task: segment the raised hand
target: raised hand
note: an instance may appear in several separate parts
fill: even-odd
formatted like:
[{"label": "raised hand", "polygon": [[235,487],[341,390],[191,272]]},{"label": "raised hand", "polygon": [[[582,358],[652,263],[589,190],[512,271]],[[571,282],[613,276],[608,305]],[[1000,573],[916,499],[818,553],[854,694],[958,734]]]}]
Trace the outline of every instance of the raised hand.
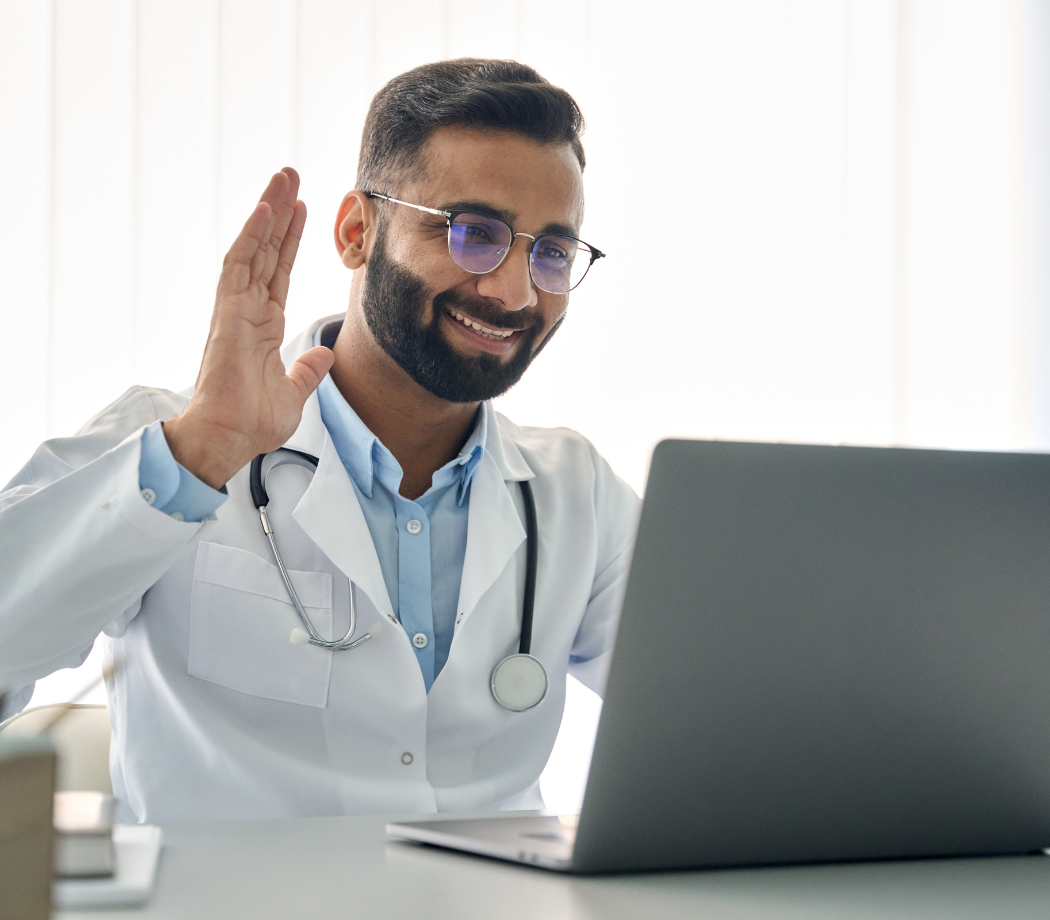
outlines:
[{"label": "raised hand", "polygon": [[164,431],[174,457],[188,470],[215,489],[223,485],[256,455],[279,448],[298,427],[305,401],[327,374],[335,358],[329,349],[318,346],[302,354],[286,372],[280,354],[285,325],[284,309],[291,273],[306,218],[306,206],[297,199],[299,175],[287,167],[272,177],[261,199],[224,259],[208,338],[193,397],[183,414],[164,423]]}]

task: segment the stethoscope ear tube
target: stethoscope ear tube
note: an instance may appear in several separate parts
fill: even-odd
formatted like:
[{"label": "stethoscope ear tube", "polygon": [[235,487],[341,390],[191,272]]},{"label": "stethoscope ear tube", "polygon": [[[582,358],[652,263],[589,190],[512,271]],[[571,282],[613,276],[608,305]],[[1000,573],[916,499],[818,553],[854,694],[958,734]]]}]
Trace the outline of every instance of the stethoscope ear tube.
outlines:
[{"label": "stethoscope ear tube", "polygon": [[[249,484],[252,501],[256,510],[262,510],[268,505],[269,501],[264,478],[262,474],[262,466],[267,454],[260,454],[255,457],[250,464],[249,477]],[[291,448],[284,447],[282,450],[295,455],[304,460],[315,470],[319,463],[319,458],[306,452]],[[272,465],[279,465],[279,462]]]},{"label": "stethoscope ear tube", "polygon": [[259,511],[268,505],[268,497],[262,477],[261,472],[262,464],[266,454],[260,454],[253,459],[250,466],[249,482],[252,500],[255,508]]}]

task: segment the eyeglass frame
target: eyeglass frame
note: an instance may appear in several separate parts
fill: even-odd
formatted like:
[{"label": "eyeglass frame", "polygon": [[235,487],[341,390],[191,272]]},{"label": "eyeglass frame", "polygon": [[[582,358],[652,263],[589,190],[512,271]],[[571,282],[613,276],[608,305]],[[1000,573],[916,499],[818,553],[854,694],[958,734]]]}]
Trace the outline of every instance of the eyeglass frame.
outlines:
[{"label": "eyeglass frame", "polygon": [[[511,240],[497,264],[484,272],[475,272],[461,266],[453,260],[457,267],[471,274],[479,275],[488,274],[496,270],[508,256],[513,245],[518,236],[525,236],[534,242],[530,249],[529,272],[531,281],[543,292],[559,295],[567,294],[579,287],[596,261],[608,255],[582,239],[560,234],[543,234],[539,237],[523,232],[516,232],[509,223],[491,214],[485,214],[473,209],[451,210],[441,210],[407,202],[376,192],[364,192],[369,199],[379,199],[407,206],[416,210],[446,218],[449,234],[447,239],[450,257],[452,244],[451,238],[452,224],[455,218],[463,214],[475,214],[503,223],[511,231]],[[540,287],[532,273],[532,257],[537,241],[547,236],[571,240],[586,247],[591,254],[587,268],[575,285],[563,292],[552,292]]]}]

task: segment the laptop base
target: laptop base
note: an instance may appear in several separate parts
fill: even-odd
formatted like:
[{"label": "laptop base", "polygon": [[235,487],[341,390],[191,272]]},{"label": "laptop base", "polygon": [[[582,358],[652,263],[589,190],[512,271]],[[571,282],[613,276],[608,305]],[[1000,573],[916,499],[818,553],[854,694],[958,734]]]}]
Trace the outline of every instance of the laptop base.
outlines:
[{"label": "laptop base", "polygon": [[576,815],[546,815],[500,816],[481,818],[433,820],[389,823],[386,827],[387,835],[398,838],[563,872],[572,871],[572,854],[577,819]]}]

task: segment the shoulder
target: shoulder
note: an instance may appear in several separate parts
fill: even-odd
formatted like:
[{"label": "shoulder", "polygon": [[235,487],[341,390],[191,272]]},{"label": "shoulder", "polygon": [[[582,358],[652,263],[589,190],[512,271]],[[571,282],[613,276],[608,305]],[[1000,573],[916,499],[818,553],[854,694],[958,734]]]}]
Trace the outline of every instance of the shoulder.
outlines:
[{"label": "shoulder", "polygon": [[572,429],[564,428],[549,428],[518,425],[499,412],[494,412],[495,417],[502,439],[513,444],[536,474],[581,472],[601,464],[607,465],[587,438]]},{"label": "shoulder", "polygon": [[118,442],[135,431],[158,420],[167,420],[182,412],[189,403],[188,396],[160,388],[133,386],[117,399],[86,422],[76,434],[77,437],[109,435],[116,438]]},{"label": "shoulder", "polygon": [[502,440],[512,443],[538,480],[554,479],[575,490],[584,489],[591,494],[595,505],[634,518],[640,501],[632,488],[617,475],[611,466],[586,437],[573,429],[519,426],[496,411],[495,416]]},{"label": "shoulder", "polygon": [[179,414],[188,403],[187,397],[163,389],[134,386],[86,422],[74,435],[49,439],[40,445],[25,465],[10,482],[7,488],[22,487],[40,488],[90,464],[125,441],[131,435],[158,420],[165,420]]},{"label": "shoulder", "polygon": [[638,523],[641,503],[633,489],[615,473],[611,466],[586,437],[572,429],[519,426],[495,412],[501,438],[512,445],[533,474],[538,504],[546,503],[548,510],[570,522],[565,532],[580,532],[581,527],[594,534],[597,570],[604,571],[606,566],[629,555]]}]

